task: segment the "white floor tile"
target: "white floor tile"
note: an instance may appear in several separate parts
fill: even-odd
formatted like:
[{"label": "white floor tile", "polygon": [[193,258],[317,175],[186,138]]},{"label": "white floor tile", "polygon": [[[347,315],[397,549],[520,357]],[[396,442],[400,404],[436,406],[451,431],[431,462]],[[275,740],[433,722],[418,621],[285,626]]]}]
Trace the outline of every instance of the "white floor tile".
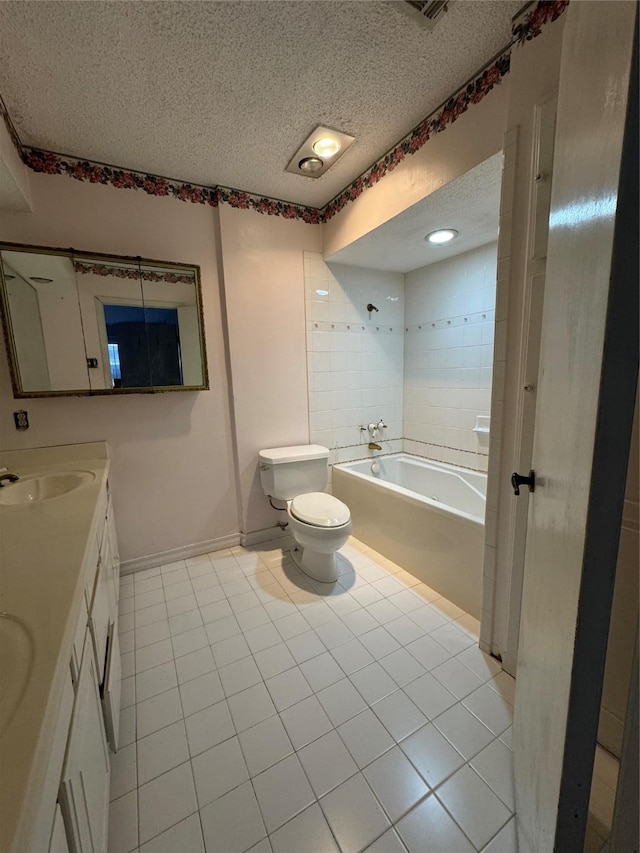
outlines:
[{"label": "white floor tile", "polygon": [[127,746],[120,746],[117,753],[110,755],[111,776],[110,779],[110,800],[114,800],[133,790],[137,787],[137,778],[136,747],[134,743]]},{"label": "white floor tile", "polygon": [[461,704],[457,704],[435,719],[434,724],[438,729],[463,756],[468,760],[472,758],[491,742],[494,738],[493,733]]},{"label": "white floor tile", "polygon": [[426,673],[403,688],[407,694],[428,719],[432,720],[457,702],[456,697],[451,693],[430,673]]},{"label": "white floor tile", "polygon": [[228,665],[221,667],[218,671],[226,697],[230,696],[257,684],[262,681],[262,677],[253,657],[247,657]]},{"label": "white floor tile", "polygon": [[171,636],[174,637],[180,634],[200,627],[203,623],[199,610],[193,610],[185,613],[170,617],[169,622]]},{"label": "white floor tile", "polygon": [[435,668],[431,671],[433,676],[451,692],[457,699],[461,699],[469,694],[482,685],[482,681],[466,667],[455,658],[451,658]]},{"label": "white floor tile", "polygon": [[343,672],[329,652],[324,652],[316,657],[300,663],[300,668],[312,689],[316,692],[344,678]]},{"label": "white floor tile", "polygon": [[238,635],[227,639],[212,646],[212,651],[216,666],[220,668],[249,656],[252,653],[243,635]]},{"label": "white floor tile", "polygon": [[513,770],[513,753],[499,740],[495,740],[484,749],[469,764],[499,797],[502,801],[511,811],[515,811],[515,796]]},{"label": "white floor tile", "polygon": [[385,625],[386,630],[402,645],[406,645],[418,639],[424,635],[424,630],[420,627],[406,615],[402,615],[396,619],[392,620]]},{"label": "white floor tile", "polygon": [[204,628],[200,626],[172,637],[172,644],[175,658],[177,658],[202,648],[209,646],[209,641]]},{"label": "white floor tile", "polygon": [[349,680],[346,678],[320,691],[316,694],[325,711],[336,727],[367,708],[366,703]]},{"label": "white floor tile", "polygon": [[463,704],[486,726],[496,735],[499,735],[512,725],[513,717],[513,707],[497,693],[485,684],[464,699]]},{"label": "white floor tile", "polygon": [[138,848],[138,802],[137,791],[134,791],[110,803],[109,810],[108,853],[129,853]]},{"label": "white floor tile", "polygon": [[293,705],[281,712],[280,716],[295,749],[300,749],[307,744],[315,740],[332,729],[332,724],[315,696],[311,696],[301,702]]},{"label": "white floor tile", "polygon": [[334,620],[323,624],[315,628],[316,632],[323,643],[330,651],[355,638],[353,634],[340,620],[336,619],[334,613]]},{"label": "white floor tile", "polygon": [[140,702],[173,688],[177,686],[177,676],[174,660],[171,661],[143,672],[135,676],[136,692],[136,700]]},{"label": "white floor tile", "polygon": [[192,761],[193,772],[197,797],[200,808],[217,799],[250,779],[242,753],[238,738],[234,737],[195,757]]},{"label": "white floor tile", "polygon": [[310,626],[301,613],[296,613],[278,620],[274,623],[281,637],[285,641],[308,631]]},{"label": "white floor tile", "polygon": [[254,788],[268,832],[273,832],[314,802],[315,797],[297,757],[292,755],[252,779]]},{"label": "white floor tile", "polygon": [[423,802],[417,806],[397,824],[396,829],[410,853],[475,853],[474,847],[434,795],[431,795]]},{"label": "white floor tile", "polygon": [[284,641],[277,644],[255,654],[255,659],[257,664],[264,679],[270,678],[295,666],[296,662],[289,651]]},{"label": "white floor tile", "polygon": [[332,649],[331,652],[336,661],[347,675],[351,674],[373,662],[373,658],[359,640],[355,638]]},{"label": "white floor tile", "polygon": [[143,785],[138,789],[139,811],[139,831],[141,844],[149,840],[198,810],[192,775],[191,765],[187,762]]},{"label": "white floor tile", "polygon": [[378,663],[374,662],[363,668],[355,672],[350,676],[350,680],[369,705],[372,705],[379,700],[398,690],[398,686]]},{"label": "white floor tile", "polygon": [[175,688],[136,704],[136,713],[137,737],[141,738],[183,718],[182,709],[178,690]]},{"label": "white floor tile", "polygon": [[335,731],[331,731],[303,748],[298,752],[298,756],[315,793],[319,798],[358,772],[358,768],[350,753],[341,739]]},{"label": "white floor tile", "polygon": [[212,671],[182,684],[179,689],[183,708],[184,716],[186,717],[220,701],[224,698],[224,693],[218,672]]},{"label": "white floor tile", "polygon": [[190,755],[193,757],[235,735],[235,730],[228,707],[227,702],[224,700],[186,717],[185,723]]},{"label": "white floor tile", "polygon": [[501,670],[499,662],[481,650],[477,645],[473,645],[456,655],[456,659],[466,666],[484,682],[498,674]]},{"label": "white floor tile", "polygon": [[152,623],[159,620],[167,619],[168,615],[166,605],[163,600],[161,603],[141,609],[137,609],[135,612],[135,625],[136,629]]},{"label": "white floor tile", "polygon": [[215,662],[210,648],[206,647],[180,657],[176,659],[176,668],[178,680],[180,685],[215,669]]},{"label": "white floor tile", "polygon": [[267,834],[251,783],[247,782],[209,805],[201,809],[201,819],[206,849],[207,853],[245,853]]},{"label": "white floor tile", "polygon": [[361,770],[387,750],[394,746],[394,741],[375,715],[371,710],[367,709],[338,727],[337,730]]},{"label": "white floor tile", "polygon": [[426,669],[404,648],[401,648],[396,651],[379,659],[380,664],[400,687],[402,687],[424,674]]},{"label": "white floor tile", "polygon": [[299,664],[323,654],[327,649],[314,630],[309,630],[291,638],[286,641],[286,645],[296,661]]},{"label": "white floor tile", "polygon": [[394,829],[389,829],[372,844],[366,848],[366,853],[407,853],[406,848],[400,839],[397,833]]},{"label": "white floor tile", "polygon": [[507,821],[511,815],[510,811],[470,767],[463,767],[458,771],[438,789],[438,797],[474,845],[480,850],[488,842]]},{"label": "white floor tile", "polygon": [[[247,550],[239,546],[122,578],[121,594],[122,687],[121,750],[113,759],[111,810],[122,822],[111,826],[109,853],[359,853],[465,852],[488,842],[487,853],[511,853],[511,823],[496,824],[502,810],[512,808],[510,724],[515,684],[498,663],[477,648],[478,621],[395,564],[351,537],[339,557],[339,583],[326,585],[309,580],[283,555],[289,536]],[[441,791],[452,800],[472,796],[466,829],[476,843],[472,845],[438,798]],[[185,767],[196,781],[175,790]]]},{"label": "white floor tile", "polygon": [[135,707],[133,705],[120,710],[119,731],[119,747],[123,747],[128,745],[136,740],[136,720]]},{"label": "white floor tile", "polygon": [[137,748],[138,784],[141,785],[155,778],[189,760],[189,753],[184,722],[181,720],[137,741]]},{"label": "white floor tile", "polygon": [[326,818],[339,844],[342,853],[358,853],[389,828],[390,824],[379,803],[373,794],[362,774],[358,774],[345,782],[324,797],[319,801]]},{"label": "white floor tile", "polygon": [[205,628],[210,644],[215,645],[231,637],[242,634],[242,630],[235,616],[230,616],[220,619],[215,622],[205,624]]},{"label": "white floor tile", "polygon": [[464,758],[433,725],[429,724],[414,733],[400,744],[401,748],[431,788],[435,788],[448,778],[464,764]]},{"label": "white floor tile", "polygon": [[420,607],[412,611],[408,614],[410,619],[427,633],[429,633],[446,624],[447,620],[440,614],[436,612],[433,607],[427,604],[421,603]]},{"label": "white floor tile", "polygon": [[250,775],[254,776],[262,772],[285,758],[293,752],[293,747],[280,718],[275,715],[254,726],[240,733],[239,738],[243,753]]},{"label": "white floor tile", "polygon": [[427,719],[406,694],[401,689],[372,705],[372,709],[395,740],[399,742],[427,723]]},{"label": "white floor tile", "polygon": [[518,845],[516,821],[514,816],[492,840],[483,850],[482,853],[518,853]]},{"label": "white floor tile", "polygon": [[390,654],[400,649],[400,645],[383,626],[378,627],[358,637],[362,643],[373,656],[377,660]]},{"label": "white floor tile", "polygon": [[273,853],[326,853],[339,853],[329,827],[319,806],[315,803],[275,832],[270,838]]},{"label": "white floor tile", "polygon": [[204,853],[204,846],[199,816],[194,814],[154,838],[140,847],[140,853],[188,853]]},{"label": "white floor tile", "polygon": [[392,822],[396,821],[406,813],[431,791],[402,752],[399,747],[395,747],[371,763],[363,772],[366,779]]},{"label": "white floor tile", "polygon": [[277,710],[282,711],[288,707],[310,696],[312,692],[299,667],[294,667],[278,675],[266,680],[266,685]]},{"label": "white floor tile", "polygon": [[265,684],[261,683],[246,690],[229,697],[228,703],[235,727],[238,732],[243,731],[277,713]]}]

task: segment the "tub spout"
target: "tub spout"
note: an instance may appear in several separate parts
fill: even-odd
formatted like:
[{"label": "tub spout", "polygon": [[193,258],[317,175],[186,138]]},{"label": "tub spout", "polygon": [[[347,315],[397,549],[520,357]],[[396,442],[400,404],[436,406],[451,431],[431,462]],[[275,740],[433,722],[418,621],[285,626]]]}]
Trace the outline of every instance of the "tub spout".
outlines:
[{"label": "tub spout", "polygon": [[370,442],[368,445],[368,449],[373,450],[382,450],[382,448],[380,444],[374,442]]}]

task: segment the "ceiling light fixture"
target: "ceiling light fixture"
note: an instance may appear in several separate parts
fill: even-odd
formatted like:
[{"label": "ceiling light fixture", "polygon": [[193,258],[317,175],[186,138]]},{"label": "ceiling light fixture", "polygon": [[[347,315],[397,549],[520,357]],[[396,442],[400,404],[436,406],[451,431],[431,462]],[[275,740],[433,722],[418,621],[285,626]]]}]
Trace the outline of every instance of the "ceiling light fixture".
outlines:
[{"label": "ceiling light fixture", "polygon": [[454,229],[439,229],[426,235],[425,240],[433,244],[439,245],[447,243],[454,239],[458,235],[458,231]]},{"label": "ceiling light fixture", "polygon": [[36,276],[31,276],[30,279],[32,281],[39,284],[43,284],[52,283],[54,279],[44,277]]},{"label": "ceiling light fixture", "polygon": [[325,163],[318,157],[305,157],[298,162],[298,169],[306,174],[314,174],[322,169]]},{"label": "ceiling light fixture", "polygon": [[322,158],[328,158],[332,157],[340,151],[341,147],[340,141],[333,137],[327,136],[323,136],[313,143],[312,148],[317,155]]},{"label": "ceiling light fixture", "polygon": [[350,144],[354,141],[354,137],[337,130],[323,126],[318,126],[311,132],[307,138],[299,147],[289,162],[285,171],[311,178],[319,178],[342,156]]}]

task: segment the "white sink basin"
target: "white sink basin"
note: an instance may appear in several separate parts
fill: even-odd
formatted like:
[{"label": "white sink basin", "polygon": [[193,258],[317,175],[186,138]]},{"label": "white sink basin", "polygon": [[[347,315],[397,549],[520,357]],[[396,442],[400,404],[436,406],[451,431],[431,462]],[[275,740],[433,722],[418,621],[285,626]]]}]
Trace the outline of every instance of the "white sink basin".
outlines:
[{"label": "white sink basin", "polygon": [[21,703],[32,672],[34,654],[33,639],[27,627],[18,619],[10,614],[0,613],[0,672],[2,672],[2,688],[0,692],[0,738],[14,717]]},{"label": "white sink basin", "polygon": [[60,497],[85,486],[95,479],[95,473],[88,471],[74,471],[69,472],[27,477],[22,478],[16,482],[3,486],[0,490],[0,505],[21,505],[49,500]]}]

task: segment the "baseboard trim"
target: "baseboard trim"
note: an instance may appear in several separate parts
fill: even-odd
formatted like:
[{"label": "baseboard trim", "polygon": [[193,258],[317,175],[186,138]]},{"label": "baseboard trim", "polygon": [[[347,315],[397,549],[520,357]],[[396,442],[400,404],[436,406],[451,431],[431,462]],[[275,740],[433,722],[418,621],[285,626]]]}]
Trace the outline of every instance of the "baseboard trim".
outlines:
[{"label": "baseboard trim", "polygon": [[240,544],[244,547],[255,545],[265,541],[277,539],[283,537],[290,536],[289,530],[283,530],[276,526],[240,534]]},{"label": "baseboard trim", "polygon": [[194,557],[211,552],[225,549],[241,544],[241,536],[238,532],[224,536],[188,545],[121,562],[120,571],[122,575],[130,574],[169,563]]}]

